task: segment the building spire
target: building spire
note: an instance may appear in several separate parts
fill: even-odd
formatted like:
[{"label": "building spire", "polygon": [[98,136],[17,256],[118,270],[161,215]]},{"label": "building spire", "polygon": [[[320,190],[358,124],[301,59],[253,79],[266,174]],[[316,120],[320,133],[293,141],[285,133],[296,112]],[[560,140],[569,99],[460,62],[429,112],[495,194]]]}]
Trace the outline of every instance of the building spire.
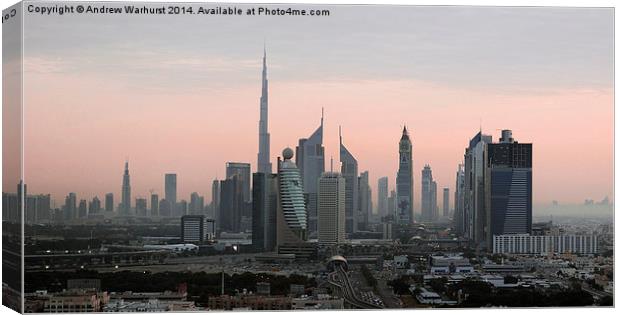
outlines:
[{"label": "building spire", "polygon": [[342,147],[342,136],[341,127],[339,124],[339,138],[340,144]]},{"label": "building spire", "polygon": [[322,107],[321,120],[321,127],[323,127],[324,115],[324,107]]},{"label": "building spire", "polygon": [[271,174],[272,168],[270,161],[270,135],[268,129],[268,81],[267,76],[266,53],[266,45],[264,45],[263,65],[262,74],[262,82],[260,102],[259,138],[258,158],[257,165],[259,173]]}]

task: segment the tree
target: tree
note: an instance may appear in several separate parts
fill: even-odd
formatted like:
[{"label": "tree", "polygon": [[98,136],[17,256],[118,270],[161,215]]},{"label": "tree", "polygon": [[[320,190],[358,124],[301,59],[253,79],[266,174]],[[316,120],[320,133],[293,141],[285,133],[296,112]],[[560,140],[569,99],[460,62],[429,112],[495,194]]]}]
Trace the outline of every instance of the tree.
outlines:
[{"label": "tree", "polygon": [[611,296],[604,296],[598,301],[598,305],[601,306],[613,306],[613,297]]}]

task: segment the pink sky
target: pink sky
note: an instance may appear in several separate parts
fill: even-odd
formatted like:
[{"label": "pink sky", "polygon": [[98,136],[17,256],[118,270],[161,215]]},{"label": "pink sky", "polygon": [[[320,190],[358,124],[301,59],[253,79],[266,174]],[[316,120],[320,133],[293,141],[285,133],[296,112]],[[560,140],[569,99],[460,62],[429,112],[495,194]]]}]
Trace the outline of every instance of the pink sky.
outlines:
[{"label": "pink sky", "polygon": [[[358,158],[360,172],[369,169],[373,198],[376,203],[377,178],[388,175],[390,190],[394,187],[398,158],[398,142],[403,124],[407,124],[413,138],[415,201],[420,204],[420,173],[424,164],[430,164],[439,188],[448,187],[453,192],[457,165],[462,160],[464,149],[482,124],[482,130],[497,140],[501,129],[512,129],[516,141],[533,143],[533,173],[534,203],[550,203],[553,199],[565,203],[580,203],[587,198],[600,199],[613,196],[613,90],[561,89],[520,90],[469,88],[460,88],[407,80],[277,81],[277,68],[270,73],[270,114],[271,152],[273,164],[285,146],[295,147],[299,138],[308,137],[319,124],[321,107],[325,107],[325,126],[326,170],[331,156],[338,168],[338,125],[342,126],[345,146]],[[196,191],[210,199],[211,182],[215,178],[223,179],[226,161],[250,162],[254,172],[256,163],[260,81],[224,90],[181,91],[173,94],[157,90],[129,90],[123,80],[109,75],[70,74],[51,71],[31,71],[25,77],[25,178],[29,193],[51,193],[60,207],[67,192],[76,192],[82,200],[112,192],[119,201],[124,160],[129,157],[133,197],[148,196],[150,188],[162,196],[164,172],[178,173],[178,198],[187,200],[191,192]]]}]

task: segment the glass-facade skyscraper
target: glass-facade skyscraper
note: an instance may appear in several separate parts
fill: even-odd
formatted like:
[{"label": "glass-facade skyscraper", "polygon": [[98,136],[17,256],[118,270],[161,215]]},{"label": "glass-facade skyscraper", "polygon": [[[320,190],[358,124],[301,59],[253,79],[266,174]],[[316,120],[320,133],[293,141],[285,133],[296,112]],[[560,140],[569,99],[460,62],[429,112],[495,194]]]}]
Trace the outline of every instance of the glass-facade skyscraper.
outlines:
[{"label": "glass-facade skyscraper", "polygon": [[487,245],[490,249],[493,235],[518,234],[531,233],[532,219],[532,143],[519,143],[514,141],[511,130],[503,130],[499,143],[488,144],[489,201],[490,205],[489,218],[490,226],[487,237]]},{"label": "glass-facade skyscraper", "polygon": [[358,194],[359,193],[358,186],[358,164],[356,159],[344,145],[342,139],[342,135],[341,130],[339,130],[340,138],[340,150],[341,172],[342,175],[345,179],[345,197],[346,233],[353,233],[357,231],[357,223],[358,201],[359,203]]},{"label": "glass-facade skyscraper", "polygon": [[310,236],[317,232],[317,192],[318,182],[321,175],[325,170],[325,162],[323,142],[323,114],[320,125],[308,139],[304,138],[300,139],[295,153],[296,163],[300,172],[307,201],[308,215],[308,232]]}]

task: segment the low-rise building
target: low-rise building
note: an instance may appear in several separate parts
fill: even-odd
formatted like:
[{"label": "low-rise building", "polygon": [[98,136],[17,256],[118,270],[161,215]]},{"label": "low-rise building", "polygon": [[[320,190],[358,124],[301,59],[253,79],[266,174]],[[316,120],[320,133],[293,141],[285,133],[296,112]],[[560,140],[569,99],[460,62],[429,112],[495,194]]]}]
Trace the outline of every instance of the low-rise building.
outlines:
[{"label": "low-rise building", "polygon": [[68,312],[72,313],[91,312],[101,312],[103,307],[109,300],[108,292],[99,292],[92,290],[72,289],[70,290],[66,290],[62,292],[51,294],[44,305],[44,311],[53,313]]},{"label": "low-rise building", "polygon": [[344,309],[344,300],[341,298],[334,298],[329,295],[325,294],[320,294],[317,296],[303,296],[292,300],[292,310],[311,310],[334,309]]},{"label": "low-rise building", "polygon": [[513,234],[509,235],[493,235],[493,254],[514,254],[537,255],[559,254],[570,253],[585,255],[594,254],[598,253],[598,239],[597,235],[540,235],[518,234]]},{"label": "low-rise building", "polygon": [[431,274],[441,274],[464,273],[470,273],[474,271],[474,269],[469,260],[461,255],[457,254],[451,254],[449,255],[443,255],[431,256],[429,261],[430,265],[430,270]]},{"label": "low-rise building", "polygon": [[438,293],[428,290],[423,287],[417,289],[417,293],[415,287],[411,285],[410,291],[415,297],[418,302],[422,304],[437,305],[453,305],[457,304],[457,301],[449,300],[444,300]]},{"label": "low-rise building", "polygon": [[210,297],[208,301],[208,306],[210,310],[236,310],[241,308],[255,310],[292,310],[292,297],[276,296],[266,296],[242,294],[234,296],[225,295]]}]

